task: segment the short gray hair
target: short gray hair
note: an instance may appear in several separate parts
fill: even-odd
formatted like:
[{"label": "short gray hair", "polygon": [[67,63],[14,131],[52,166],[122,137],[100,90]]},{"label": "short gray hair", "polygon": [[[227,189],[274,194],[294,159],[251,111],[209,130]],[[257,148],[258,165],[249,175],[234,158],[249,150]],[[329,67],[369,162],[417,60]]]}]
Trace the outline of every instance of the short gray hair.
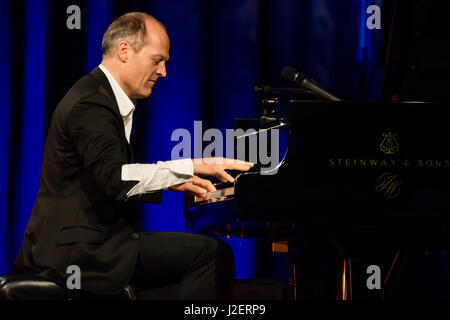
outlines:
[{"label": "short gray hair", "polygon": [[139,51],[146,45],[148,40],[147,37],[148,33],[146,27],[146,21],[150,19],[156,21],[165,28],[165,26],[155,18],[147,13],[139,12],[129,12],[115,19],[109,26],[103,36],[102,45],[102,53],[104,57],[110,54],[112,49],[121,41],[126,40],[135,52]]}]

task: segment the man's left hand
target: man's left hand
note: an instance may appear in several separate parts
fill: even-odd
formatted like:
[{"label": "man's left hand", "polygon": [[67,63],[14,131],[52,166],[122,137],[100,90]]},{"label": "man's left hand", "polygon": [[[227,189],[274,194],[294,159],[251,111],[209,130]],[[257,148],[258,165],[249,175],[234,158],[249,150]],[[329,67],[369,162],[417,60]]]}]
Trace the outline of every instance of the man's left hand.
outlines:
[{"label": "man's left hand", "polygon": [[185,183],[178,185],[173,186],[169,188],[170,190],[178,192],[189,192],[198,197],[199,197],[203,198],[206,194],[207,192],[211,192],[216,190],[216,189],[213,184],[209,180],[200,178],[200,177],[194,175],[192,179],[189,181]]}]

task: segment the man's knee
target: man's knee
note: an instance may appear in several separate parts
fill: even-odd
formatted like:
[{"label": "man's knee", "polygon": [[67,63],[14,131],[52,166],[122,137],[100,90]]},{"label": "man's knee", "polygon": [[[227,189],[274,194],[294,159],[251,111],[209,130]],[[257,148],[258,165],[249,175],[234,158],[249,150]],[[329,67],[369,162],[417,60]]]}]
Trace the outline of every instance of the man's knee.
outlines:
[{"label": "man's knee", "polygon": [[233,251],[230,245],[228,245],[225,241],[205,236],[200,236],[201,238],[199,239],[201,244],[201,251],[205,256],[212,257],[219,257],[234,260]]}]

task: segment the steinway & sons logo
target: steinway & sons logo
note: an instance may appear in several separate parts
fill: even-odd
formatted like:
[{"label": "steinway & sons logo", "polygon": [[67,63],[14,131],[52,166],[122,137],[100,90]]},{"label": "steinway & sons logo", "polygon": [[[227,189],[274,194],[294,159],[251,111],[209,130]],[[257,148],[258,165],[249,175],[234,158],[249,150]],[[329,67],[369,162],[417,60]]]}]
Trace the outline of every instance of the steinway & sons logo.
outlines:
[{"label": "steinway & sons logo", "polygon": [[[382,192],[385,197],[390,199],[394,198],[398,196],[400,192],[400,186],[402,182],[399,179],[399,174],[387,172],[380,175],[377,182],[375,189],[376,192]],[[380,150],[386,155],[392,155],[398,152],[400,148],[399,144],[396,138],[399,135],[396,133],[394,134],[390,132],[386,133],[382,133],[383,139],[380,145]]]},{"label": "steinway & sons logo", "polygon": [[331,168],[369,168],[382,170],[382,173],[377,175],[374,179],[374,185],[373,190],[378,193],[389,199],[397,197],[400,193],[400,188],[403,182],[400,175],[397,170],[400,169],[433,168],[450,168],[450,160],[415,159],[403,158],[399,157],[400,145],[399,134],[391,131],[381,133],[379,142],[376,148],[383,154],[383,158],[377,157],[356,158],[350,157],[333,157],[328,159],[328,166]]},{"label": "steinway & sons logo", "polygon": [[399,145],[398,140],[397,142],[396,137],[399,135],[396,133],[394,134],[390,132],[386,133],[382,133],[383,139],[380,145],[380,149],[384,154],[388,155],[392,155],[398,152],[400,148]]}]

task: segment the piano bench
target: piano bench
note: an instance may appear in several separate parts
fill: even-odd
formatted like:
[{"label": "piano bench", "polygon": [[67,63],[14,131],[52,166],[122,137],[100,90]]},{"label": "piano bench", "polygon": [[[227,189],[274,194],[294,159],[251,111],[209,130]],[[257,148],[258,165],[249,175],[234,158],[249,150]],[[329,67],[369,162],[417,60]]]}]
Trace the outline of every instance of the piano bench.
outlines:
[{"label": "piano bench", "polygon": [[27,274],[12,274],[0,276],[0,300],[81,300],[100,299],[135,300],[136,296],[134,290],[131,286],[127,286],[120,294],[112,296],[99,295],[88,293],[82,293],[78,290],[69,290],[57,284],[37,275]]}]

